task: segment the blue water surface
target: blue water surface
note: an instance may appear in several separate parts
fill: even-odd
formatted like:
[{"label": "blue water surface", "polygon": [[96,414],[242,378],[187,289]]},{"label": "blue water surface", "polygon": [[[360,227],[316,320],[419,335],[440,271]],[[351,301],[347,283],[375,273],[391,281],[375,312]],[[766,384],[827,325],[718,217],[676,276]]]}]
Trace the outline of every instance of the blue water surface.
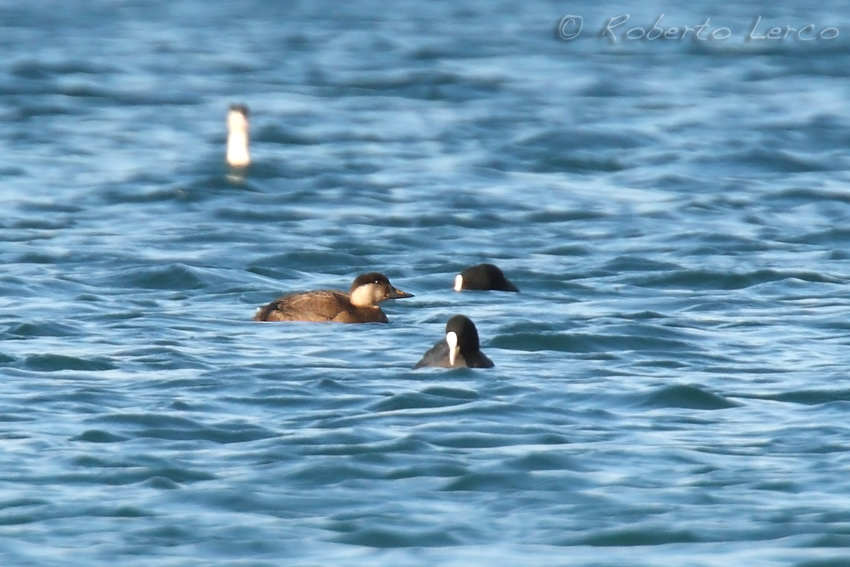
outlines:
[{"label": "blue water surface", "polygon": [[[0,258],[0,563],[5,566],[445,566],[830,567],[850,565],[850,338],[850,158],[850,13],[840,0],[736,3],[506,2],[423,3],[97,0],[86,2],[0,2]],[[385,303],[389,325],[263,324],[251,322],[255,308],[288,291],[347,287],[365,271],[381,271],[415,298]],[[411,370],[456,312],[473,318],[495,369]],[[253,164],[246,173],[224,165],[225,115],[232,101],[251,107]],[[522,293],[452,292],[454,274],[479,261],[500,265]],[[703,37],[640,39],[641,31],[702,26]],[[606,32],[614,17],[629,21]],[[766,39],[773,26],[787,36]]]}]

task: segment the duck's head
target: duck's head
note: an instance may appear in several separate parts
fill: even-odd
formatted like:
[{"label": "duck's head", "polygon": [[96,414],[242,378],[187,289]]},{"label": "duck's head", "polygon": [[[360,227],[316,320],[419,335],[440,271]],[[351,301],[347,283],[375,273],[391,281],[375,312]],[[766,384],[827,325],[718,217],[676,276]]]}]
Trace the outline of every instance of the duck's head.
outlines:
[{"label": "duck's head", "polygon": [[393,286],[385,275],[377,272],[373,272],[360,275],[353,282],[350,289],[350,299],[352,304],[359,307],[375,306],[382,301],[389,299],[395,299],[413,297],[413,294],[401,291]]}]

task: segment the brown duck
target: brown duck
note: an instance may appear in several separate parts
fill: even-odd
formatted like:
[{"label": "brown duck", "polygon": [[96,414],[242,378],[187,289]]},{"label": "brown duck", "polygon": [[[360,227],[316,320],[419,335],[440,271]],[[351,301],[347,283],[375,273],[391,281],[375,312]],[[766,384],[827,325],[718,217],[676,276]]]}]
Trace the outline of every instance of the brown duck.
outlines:
[{"label": "brown duck", "polygon": [[360,275],[354,280],[348,293],[335,290],[321,290],[284,295],[258,310],[254,317],[254,321],[301,321],[322,322],[326,321],[346,323],[388,322],[387,316],[377,304],[388,299],[408,298],[414,296],[392,286],[386,276],[380,273],[373,272]]}]

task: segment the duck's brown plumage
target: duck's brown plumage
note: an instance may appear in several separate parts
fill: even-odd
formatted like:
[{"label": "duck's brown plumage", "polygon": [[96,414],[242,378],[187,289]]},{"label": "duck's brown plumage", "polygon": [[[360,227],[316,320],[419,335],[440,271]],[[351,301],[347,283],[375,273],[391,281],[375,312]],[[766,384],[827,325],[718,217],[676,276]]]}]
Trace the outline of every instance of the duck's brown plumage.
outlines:
[{"label": "duck's brown plumage", "polygon": [[331,290],[319,290],[310,292],[292,294],[281,297],[260,309],[254,317],[255,321],[330,321],[346,323],[369,322],[388,322],[386,315],[378,306],[362,307],[357,307],[351,304],[349,294],[341,291]]},{"label": "duck's brown plumage", "polygon": [[[412,297],[412,294],[406,293],[392,286],[386,276],[377,272],[359,275],[353,282],[350,293],[334,290],[321,290],[285,295],[262,307],[254,316],[254,321],[297,321],[320,322],[360,323],[376,322],[388,323],[387,317],[377,304],[386,299]],[[352,294],[357,294],[357,301],[352,304]]]}]

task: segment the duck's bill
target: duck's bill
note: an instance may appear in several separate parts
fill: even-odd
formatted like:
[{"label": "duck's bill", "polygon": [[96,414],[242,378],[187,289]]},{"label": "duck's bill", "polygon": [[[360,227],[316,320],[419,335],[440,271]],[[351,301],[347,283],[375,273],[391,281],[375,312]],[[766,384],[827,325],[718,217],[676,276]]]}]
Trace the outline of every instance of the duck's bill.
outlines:
[{"label": "duck's bill", "polygon": [[407,298],[414,297],[414,295],[403,291],[398,289],[394,287],[391,287],[389,293],[389,299],[394,299]]}]

